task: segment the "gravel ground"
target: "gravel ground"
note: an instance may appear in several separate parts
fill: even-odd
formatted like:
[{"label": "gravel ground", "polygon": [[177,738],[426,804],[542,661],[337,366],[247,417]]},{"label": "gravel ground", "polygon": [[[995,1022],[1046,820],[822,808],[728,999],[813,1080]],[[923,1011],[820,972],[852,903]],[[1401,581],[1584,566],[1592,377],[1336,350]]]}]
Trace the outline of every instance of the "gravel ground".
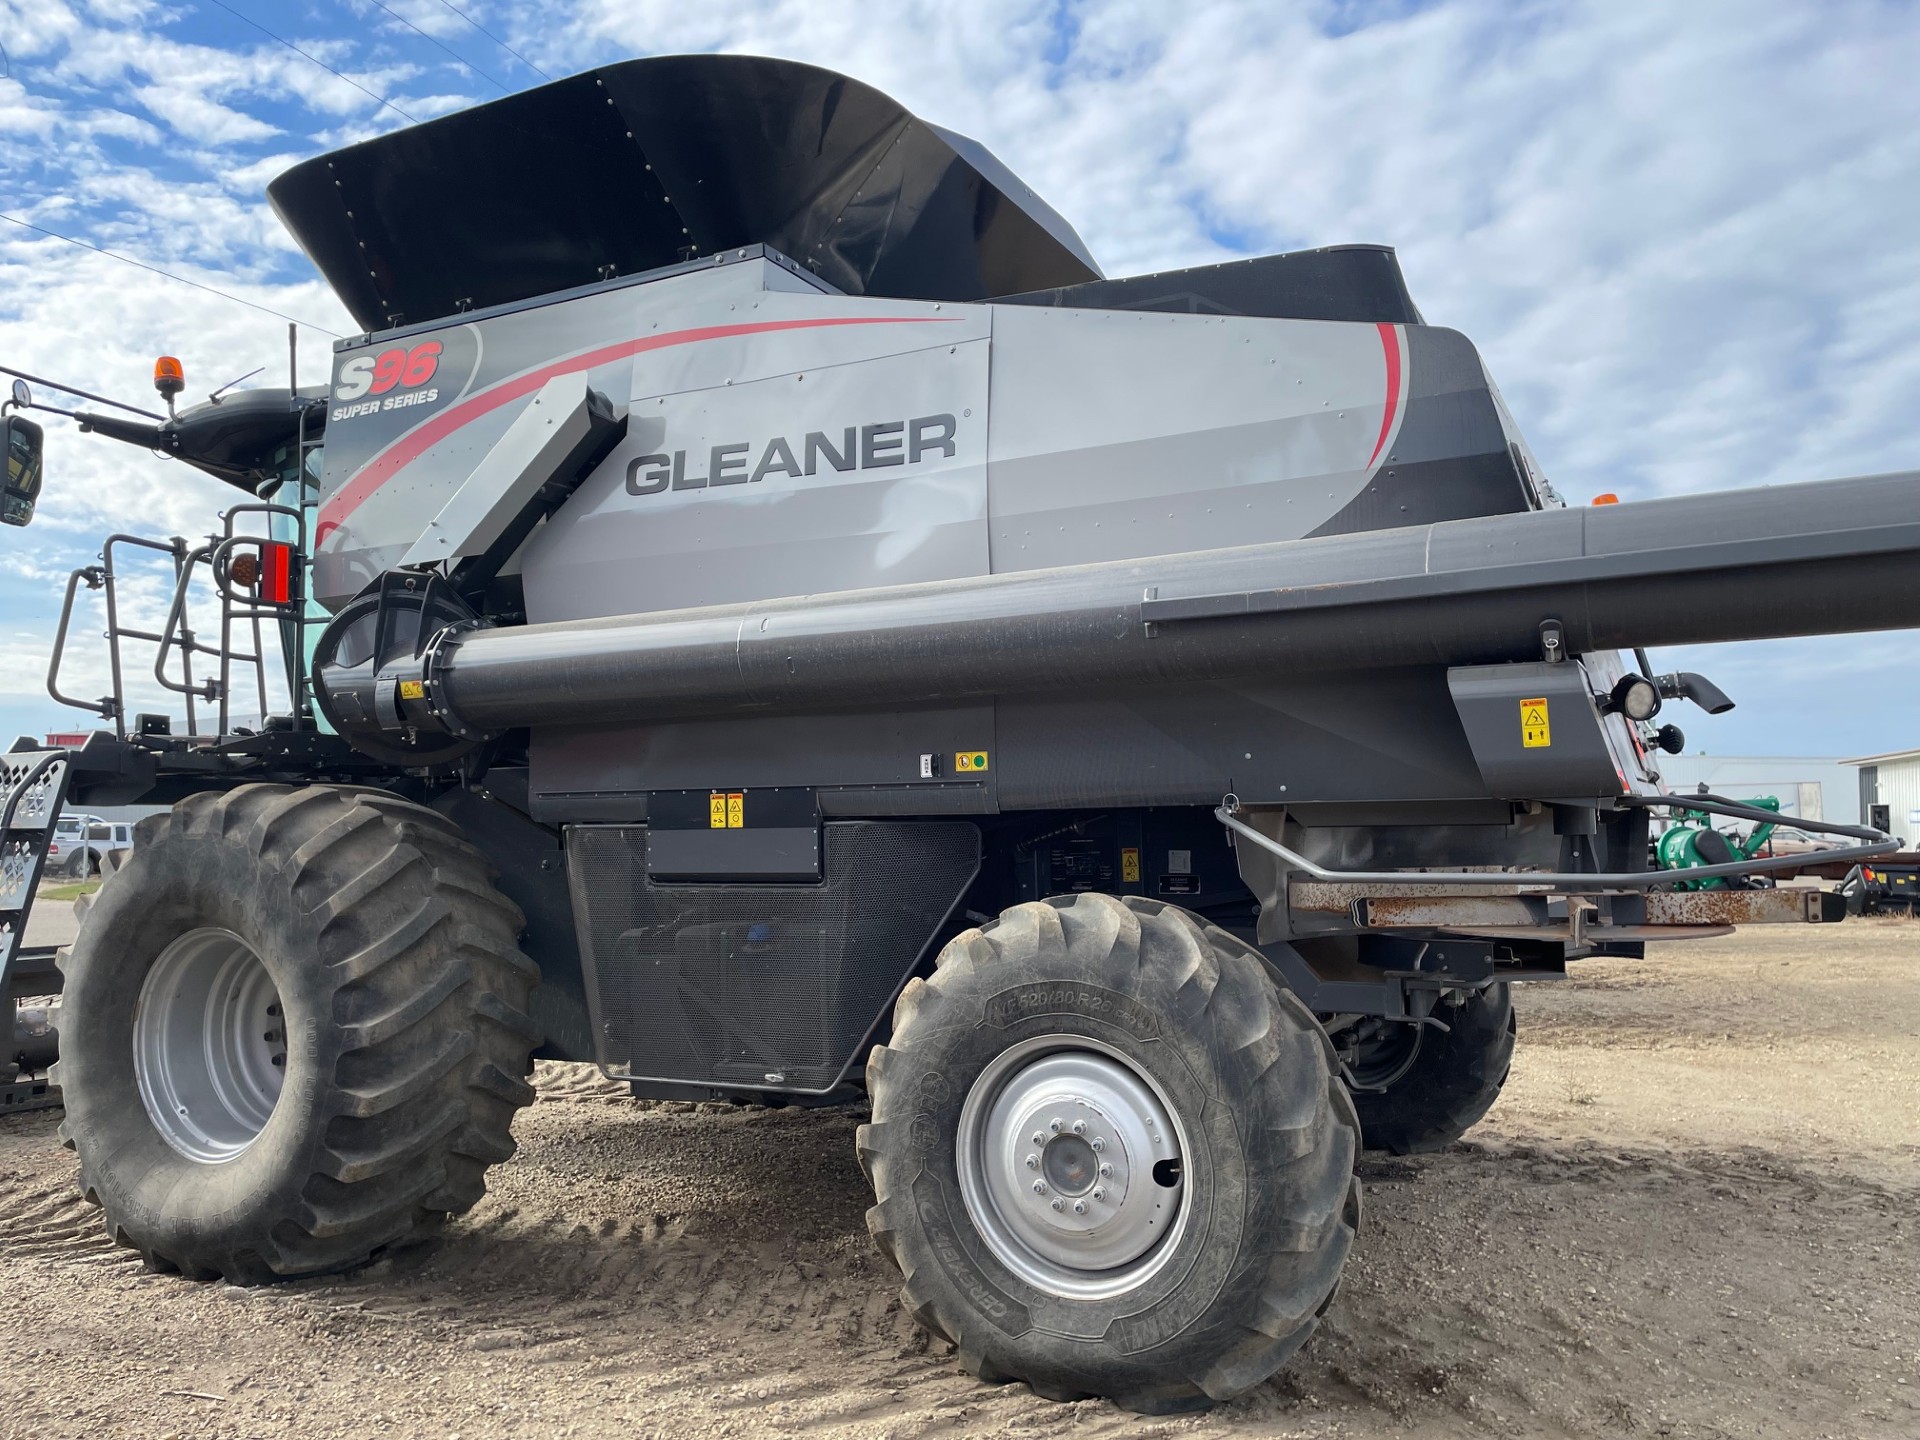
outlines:
[{"label": "gravel ground", "polygon": [[518,1127],[522,1147],[480,1207],[437,1246],[391,1258],[356,1277],[253,1292],[150,1275],[103,1236],[47,1114],[0,1119],[0,1435],[47,1440],[67,1436],[768,1436],[788,1434],[1082,1436],[1918,1436],[1920,1419],[1920,924],[1864,921],[1823,933],[1788,928],[1662,950],[1649,962],[1584,961],[1573,981],[1525,990],[1515,1074],[1499,1106],[1467,1142],[1433,1158],[1365,1161],[1368,1224],[1328,1322],[1287,1371],[1246,1398],[1203,1417],[1145,1421],[1097,1401],[1065,1406],[974,1382],[899,1312],[893,1278],[867,1241],[851,1114],[639,1106],[579,1067],[542,1067],[540,1101]]}]

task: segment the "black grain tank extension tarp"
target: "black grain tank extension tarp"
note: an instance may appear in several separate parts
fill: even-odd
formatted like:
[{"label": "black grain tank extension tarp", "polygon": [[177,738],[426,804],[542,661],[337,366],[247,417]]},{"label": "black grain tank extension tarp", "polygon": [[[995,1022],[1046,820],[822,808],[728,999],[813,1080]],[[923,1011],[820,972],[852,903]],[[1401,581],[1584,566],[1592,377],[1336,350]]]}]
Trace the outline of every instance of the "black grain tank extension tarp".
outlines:
[{"label": "black grain tank extension tarp", "polygon": [[359,322],[370,330],[538,296],[755,242],[773,246],[849,294],[964,301],[1097,280],[1102,274],[1071,227],[982,146],[918,119],[879,91],[831,71],[774,58],[706,55],[657,57],[613,64],[302,162],[269,185],[271,204]]},{"label": "black grain tank extension tarp", "polygon": [[1410,325],[1422,324],[1393,250],[1387,246],[1355,244],[1233,260],[1200,267],[1115,279],[1102,279],[999,298],[1000,302],[1073,308],[1127,310]]}]

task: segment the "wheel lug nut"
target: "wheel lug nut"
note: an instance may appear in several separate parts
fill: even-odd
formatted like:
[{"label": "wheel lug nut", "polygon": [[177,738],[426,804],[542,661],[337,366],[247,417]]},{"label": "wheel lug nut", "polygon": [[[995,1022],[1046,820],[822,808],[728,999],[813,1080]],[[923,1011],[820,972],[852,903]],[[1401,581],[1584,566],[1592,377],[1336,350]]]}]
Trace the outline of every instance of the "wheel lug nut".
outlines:
[{"label": "wheel lug nut", "polygon": [[1036,1180],[1032,1185],[1033,1192],[1037,1195],[1044,1196],[1047,1192],[1047,1187],[1044,1181],[1040,1180]]},{"label": "wheel lug nut", "polygon": [[1076,1120],[1071,1127],[1075,1134],[1084,1135],[1088,1127],[1084,1120]]},{"label": "wheel lug nut", "polygon": [[1098,1173],[1102,1179],[1108,1179],[1112,1178],[1114,1172],[1113,1167],[1110,1163],[1103,1163],[1099,1166]]},{"label": "wheel lug nut", "polygon": [[1033,1170],[1039,1167],[1040,1160],[1038,1154],[1031,1154],[1025,1158],[1026,1168]]},{"label": "wheel lug nut", "polygon": [[1079,1215],[1083,1215],[1087,1213],[1087,1206],[1085,1200],[1075,1202],[1073,1208],[1075,1213]]},{"label": "wheel lug nut", "polygon": [[1049,1121],[1049,1128],[1051,1132],[1058,1133],[1064,1128],[1062,1120],[1056,1117]]},{"label": "wheel lug nut", "polygon": [[1064,1202],[1060,1199],[1056,1197],[1051,1203],[1051,1208],[1057,1212],[1064,1210]]},{"label": "wheel lug nut", "polygon": [[1105,1188],[1097,1186],[1091,1192],[1092,1199],[1096,1201],[1101,1201],[1105,1199]]},{"label": "wheel lug nut", "polygon": [[1046,1138],[1043,1132],[1035,1131],[1031,1137],[1032,1144],[1039,1145],[1044,1143]]},{"label": "wheel lug nut", "polygon": [[1103,1151],[1106,1146],[1105,1138],[1100,1136],[1093,1136],[1089,1143],[1092,1149],[1097,1152]]}]

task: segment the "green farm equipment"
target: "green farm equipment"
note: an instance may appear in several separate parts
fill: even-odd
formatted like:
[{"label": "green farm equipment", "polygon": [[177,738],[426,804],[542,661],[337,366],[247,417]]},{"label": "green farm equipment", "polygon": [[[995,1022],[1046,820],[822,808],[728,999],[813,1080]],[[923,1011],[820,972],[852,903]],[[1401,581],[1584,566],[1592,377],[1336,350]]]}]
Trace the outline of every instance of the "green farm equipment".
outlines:
[{"label": "green farm equipment", "polygon": [[[1777,822],[1758,823],[1745,837],[1713,829],[1709,813],[1699,810],[1677,810],[1673,824],[1658,837],[1656,848],[1658,867],[1664,870],[1683,870],[1725,864],[1751,859],[1760,854],[1778,827]],[[1728,889],[1730,881],[1723,876],[1674,882],[1682,890]],[[1743,802],[1751,808],[1779,814],[1781,803],[1777,797],[1765,796]]]}]

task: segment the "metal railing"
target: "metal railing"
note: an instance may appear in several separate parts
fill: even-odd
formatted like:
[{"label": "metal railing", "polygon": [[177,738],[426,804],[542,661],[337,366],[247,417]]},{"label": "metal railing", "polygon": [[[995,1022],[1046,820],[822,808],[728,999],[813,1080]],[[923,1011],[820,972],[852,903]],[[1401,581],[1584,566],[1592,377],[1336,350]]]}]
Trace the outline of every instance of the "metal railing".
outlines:
[{"label": "metal railing", "polygon": [[[1647,891],[1679,881],[1745,877],[1795,869],[1810,863],[1854,862],[1894,852],[1899,842],[1876,828],[1797,819],[1795,828],[1861,840],[1863,844],[1827,848],[1806,854],[1764,857],[1676,870],[1651,869],[1631,872],[1556,872],[1521,870],[1442,871],[1438,870],[1372,871],[1337,870],[1325,867],[1237,818],[1241,806],[1237,796],[1229,794],[1213,814],[1222,825],[1279,858],[1293,870],[1323,882],[1366,885],[1477,888],[1522,885],[1548,891],[1578,893]],[[1722,796],[1708,794],[1623,796],[1616,802],[1623,807],[1692,809],[1760,823],[1778,823],[1780,816]]]},{"label": "metal railing", "polygon": [[[127,739],[126,644],[131,641],[156,647],[152,673],[160,687],[185,698],[185,735],[201,736],[201,706],[213,707],[213,737],[233,734],[232,702],[238,669],[252,668],[252,682],[263,723],[268,713],[267,650],[261,622],[269,619],[281,627],[281,648],[290,695],[292,728],[304,728],[307,711],[304,669],[304,596],[305,516],[299,508],[250,501],[222,512],[223,532],[194,547],[180,536],[163,541],[117,532],[103,543],[99,564],[77,568],[69,575],[48,669],[47,689],[56,702],[93,713],[112,723],[118,738]],[[94,701],[63,692],[60,681],[75,600],[81,585],[103,592],[111,693]],[[165,622],[158,632],[123,622],[120,583],[124,552],[131,550],[163,555],[172,561],[173,585]],[[202,566],[220,608],[213,644],[193,625],[191,595]],[[263,598],[261,560],[272,548],[291,546],[286,600]],[[243,516],[264,516],[268,535],[249,534],[236,527]],[[271,535],[275,517],[291,522],[292,541]],[[212,673],[196,678],[195,657],[211,663]],[[242,642],[250,642],[250,650],[237,647],[236,625]]]}]

